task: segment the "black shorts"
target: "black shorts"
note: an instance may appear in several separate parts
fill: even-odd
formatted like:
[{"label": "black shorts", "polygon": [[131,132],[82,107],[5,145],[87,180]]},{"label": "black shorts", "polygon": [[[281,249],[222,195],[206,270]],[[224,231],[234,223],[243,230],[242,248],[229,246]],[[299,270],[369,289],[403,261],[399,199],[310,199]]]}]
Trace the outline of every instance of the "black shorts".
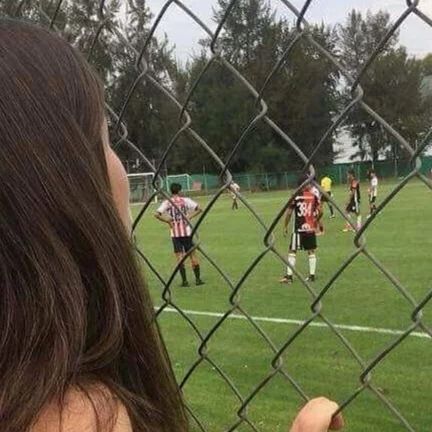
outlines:
[{"label": "black shorts", "polygon": [[349,213],[359,213],[360,209],[360,202],[356,202],[355,200],[351,200],[348,205],[347,204],[346,211]]},{"label": "black shorts", "polygon": [[369,196],[369,200],[370,204],[375,204],[376,200],[376,196]]},{"label": "black shorts", "polygon": [[294,251],[299,250],[304,250],[308,251],[317,249],[317,245],[316,234],[313,232],[294,232],[291,237],[290,250]]},{"label": "black shorts", "polygon": [[190,251],[194,246],[194,244],[191,236],[186,236],[188,237],[172,237],[172,240],[175,254],[176,253],[186,253]]},{"label": "black shorts", "polygon": [[[326,203],[324,202],[329,202],[329,200],[323,193],[321,196],[321,202]],[[332,197],[332,192],[330,191],[328,192],[326,192],[328,196]]]}]

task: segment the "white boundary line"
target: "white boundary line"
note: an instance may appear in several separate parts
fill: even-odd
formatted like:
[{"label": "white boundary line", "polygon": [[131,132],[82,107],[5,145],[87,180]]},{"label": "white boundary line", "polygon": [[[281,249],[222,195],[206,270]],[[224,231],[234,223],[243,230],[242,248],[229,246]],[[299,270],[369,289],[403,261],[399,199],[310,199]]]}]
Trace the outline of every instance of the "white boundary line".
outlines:
[{"label": "white boundary line", "polygon": [[[334,328],[356,332],[370,333],[385,334],[399,336],[404,334],[405,332],[400,330],[381,328],[338,324],[334,324]],[[252,319],[258,322],[264,322],[284,324],[295,325],[301,326],[305,322],[301,320],[278,318],[251,316]],[[182,310],[185,314],[198,316],[215,317],[220,318],[224,316],[225,314],[217,312],[202,311],[186,310]],[[311,322],[308,327],[325,328],[329,329],[328,325],[322,322]],[[431,338],[427,333],[421,332],[412,332],[410,336],[421,338]],[[237,314],[232,314],[227,318],[231,319],[242,320],[247,320],[246,316]],[[163,311],[171,313],[180,313],[175,309],[167,307]]]}]

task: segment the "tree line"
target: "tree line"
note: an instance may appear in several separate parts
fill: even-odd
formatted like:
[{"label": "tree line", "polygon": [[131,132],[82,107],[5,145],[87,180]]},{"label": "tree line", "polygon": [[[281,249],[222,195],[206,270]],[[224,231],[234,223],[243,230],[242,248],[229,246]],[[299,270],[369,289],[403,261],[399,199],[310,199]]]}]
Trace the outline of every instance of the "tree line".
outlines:
[{"label": "tree line", "polygon": [[[235,154],[231,155],[234,146],[247,126],[259,113],[260,107],[245,85],[217,59],[211,65],[192,94],[187,107],[193,121],[192,126],[225,162],[230,157],[230,169],[234,172],[284,171],[302,168],[302,163],[289,145],[264,122],[259,121]],[[309,156],[338,115],[352,101],[351,86],[344,73],[303,36],[294,46],[287,59],[266,86],[263,97],[268,107],[268,116]],[[99,2],[92,0],[63,1],[56,20],[56,27],[67,39],[85,53],[91,52],[91,60],[105,81],[108,102],[117,112],[121,110],[127,93],[137,76],[135,52],[124,44],[123,36],[137,52],[142,48],[154,17],[146,0],[107,1],[111,23],[94,39],[100,24],[98,13]],[[409,55],[396,32],[360,80],[366,102],[415,147],[422,140],[431,126],[432,112],[432,96],[424,84],[426,77],[432,75],[432,54],[421,60]],[[295,23],[277,15],[266,0],[241,0],[233,7],[216,45],[220,53],[257,91],[261,89],[267,77],[296,35]],[[308,32],[352,77],[358,75],[392,25],[389,14],[385,11],[362,13],[352,9],[344,22],[336,25],[318,24],[311,26]],[[150,160],[160,161],[168,144],[179,127],[179,109],[152,84],[144,79],[136,88],[127,106],[124,118],[130,138]],[[348,139],[354,147],[356,159],[375,161],[382,158],[397,159],[405,156],[397,142],[382,125],[357,105],[336,132],[329,135],[315,154],[313,162],[318,166],[330,165],[337,157],[343,141]],[[174,43],[166,38],[153,38],[145,56],[152,76],[163,85],[182,103],[211,58],[208,39],[202,39],[200,53],[184,64],[176,61]],[[217,172],[218,168],[209,154],[198,143],[183,134],[170,151],[165,165],[170,173],[193,172]],[[48,16],[54,13],[57,2],[28,0],[22,5],[23,13],[46,21],[40,10],[45,10]],[[220,22],[229,0],[218,0],[214,13],[214,22]],[[16,5],[16,0],[0,0],[0,14],[9,14]],[[132,159],[136,156],[126,147],[118,149],[124,159]],[[122,36],[111,30],[115,27]]]}]

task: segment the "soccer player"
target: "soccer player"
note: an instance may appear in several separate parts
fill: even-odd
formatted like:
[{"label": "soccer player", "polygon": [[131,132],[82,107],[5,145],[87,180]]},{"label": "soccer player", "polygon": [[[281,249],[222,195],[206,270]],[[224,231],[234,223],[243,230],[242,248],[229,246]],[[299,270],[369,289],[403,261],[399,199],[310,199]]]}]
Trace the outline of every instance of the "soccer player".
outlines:
[{"label": "soccer player", "polygon": [[[192,230],[189,221],[196,216],[202,211],[197,203],[191,199],[186,197],[180,196],[181,189],[181,185],[177,183],[173,183],[170,187],[171,195],[171,200],[165,200],[157,210],[155,217],[162,222],[167,223],[170,227],[172,240],[175,254],[179,263],[184,257],[194,246],[191,234]],[[195,277],[196,286],[205,284],[201,279],[200,270],[200,264],[194,250],[189,256]],[[182,280],[182,287],[188,287],[189,285],[186,274],[186,270],[183,262],[179,269]]]},{"label": "soccer player", "polygon": [[[279,282],[291,284],[293,281],[293,269],[296,263],[296,254],[298,250],[304,250],[308,252],[309,266],[309,276],[307,280],[313,282],[315,279],[317,260],[315,253],[317,247],[316,234],[319,219],[321,215],[321,208],[320,201],[310,185],[306,185],[293,199],[286,212],[284,223],[284,235],[288,235],[288,227],[292,216],[294,213],[293,231],[289,248],[288,259],[287,273]],[[305,181],[307,177],[301,177],[298,183],[300,185]]]},{"label": "soccer player", "polygon": [[[328,196],[332,197],[332,181],[330,177],[326,174],[321,180],[321,188],[326,192]],[[335,217],[334,210],[332,205],[325,195],[323,195],[321,199],[322,203],[326,202],[329,208],[330,213],[330,217],[333,218]]]},{"label": "soccer player", "polygon": [[236,183],[233,180],[230,185],[229,187],[231,192],[232,204],[232,210],[234,210],[238,209],[237,195],[235,194],[238,193],[240,190],[240,186]]},{"label": "soccer player", "polygon": [[[319,200],[320,204],[320,212],[318,213],[317,222],[318,229],[316,230],[316,234],[317,236],[324,235],[325,232],[324,227],[322,220],[322,208],[323,204],[321,200],[322,195],[320,191],[317,186],[313,185],[311,185],[310,190],[317,198]],[[315,183],[316,181],[316,177],[314,175],[313,179]]]},{"label": "soccer player", "polygon": [[368,218],[376,211],[376,202],[378,191],[378,178],[374,170],[372,169],[368,171],[369,182],[370,182],[368,190],[369,202],[369,206],[370,208]]},{"label": "soccer player", "polygon": [[[356,178],[354,170],[348,170],[349,195],[349,200],[346,207],[346,215],[350,220],[352,214],[356,215],[357,219],[356,225],[358,231],[361,227],[362,220],[360,210],[360,197],[361,199],[360,190],[360,183]],[[353,231],[351,225],[347,222],[343,232]]]}]

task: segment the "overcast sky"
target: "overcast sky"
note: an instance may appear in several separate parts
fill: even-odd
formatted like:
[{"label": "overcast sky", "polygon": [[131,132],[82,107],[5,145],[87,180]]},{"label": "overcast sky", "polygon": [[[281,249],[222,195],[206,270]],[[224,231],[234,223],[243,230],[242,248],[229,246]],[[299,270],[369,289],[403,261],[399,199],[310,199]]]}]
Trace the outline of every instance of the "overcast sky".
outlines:
[{"label": "overcast sky", "polygon": [[[368,10],[375,11],[382,9],[388,11],[393,19],[397,19],[406,8],[406,0],[313,0],[306,17],[311,22],[317,22],[336,23],[344,21],[349,11],[353,8],[364,12]],[[172,4],[159,28],[158,35],[166,33],[171,41],[176,45],[176,57],[183,61],[193,53],[199,52],[198,43],[199,39],[205,36],[204,32],[176,5]],[[411,54],[421,57],[432,51],[432,29],[416,16],[412,15],[405,22],[401,30],[400,37],[401,43],[406,46]],[[192,9],[211,29],[215,28],[212,18],[212,8],[218,2],[215,0],[183,0],[184,4]],[[271,4],[279,13],[290,20],[295,18],[279,0],[271,0]],[[155,15],[157,14],[167,0],[148,0],[147,4]],[[432,18],[432,0],[420,0],[419,7],[422,11]],[[297,8],[301,8],[305,0],[291,0]]]}]

